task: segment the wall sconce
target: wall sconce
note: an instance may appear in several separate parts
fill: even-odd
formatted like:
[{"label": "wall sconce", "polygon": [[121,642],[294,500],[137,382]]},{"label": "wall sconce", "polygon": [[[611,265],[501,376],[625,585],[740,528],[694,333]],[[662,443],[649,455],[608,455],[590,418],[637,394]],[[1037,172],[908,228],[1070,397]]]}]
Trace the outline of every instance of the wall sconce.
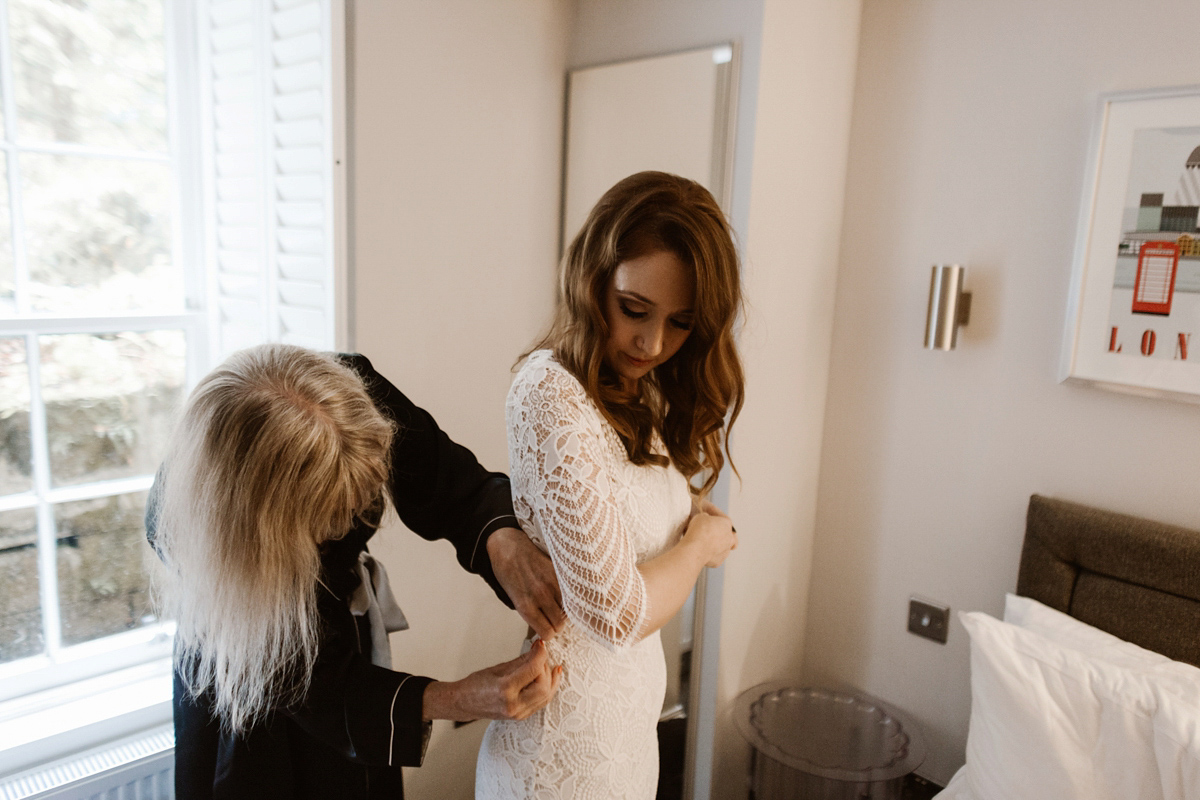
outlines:
[{"label": "wall sconce", "polygon": [[934,265],[932,269],[931,285],[924,342],[925,349],[953,350],[956,346],[958,326],[968,324],[972,294],[961,290],[965,275],[965,268],[960,265]]}]

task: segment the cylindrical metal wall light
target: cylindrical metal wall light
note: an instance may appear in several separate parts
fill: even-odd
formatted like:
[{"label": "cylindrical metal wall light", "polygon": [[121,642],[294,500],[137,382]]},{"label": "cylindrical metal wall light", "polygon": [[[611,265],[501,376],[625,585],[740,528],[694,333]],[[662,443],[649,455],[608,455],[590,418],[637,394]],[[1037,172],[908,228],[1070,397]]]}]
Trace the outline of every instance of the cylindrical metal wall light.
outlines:
[{"label": "cylindrical metal wall light", "polygon": [[928,349],[952,350],[956,347],[958,325],[967,325],[969,318],[971,295],[961,290],[965,276],[965,268],[960,265],[933,265],[924,345]]}]

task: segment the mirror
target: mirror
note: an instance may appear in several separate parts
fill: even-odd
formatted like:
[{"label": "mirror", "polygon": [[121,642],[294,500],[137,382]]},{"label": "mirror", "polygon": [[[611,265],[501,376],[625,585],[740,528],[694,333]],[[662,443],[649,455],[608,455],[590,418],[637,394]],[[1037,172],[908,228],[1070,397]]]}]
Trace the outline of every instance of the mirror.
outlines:
[{"label": "mirror", "polygon": [[728,215],[733,161],[732,154],[736,78],[735,45],[729,43],[683,52],[578,69],[569,72],[562,239],[564,249],[600,196],[620,179],[639,171],[651,169],[674,173],[695,180],[709,189]]},{"label": "mirror", "polygon": [[[726,213],[730,213],[737,75],[737,48],[733,42],[682,52],[578,69],[569,73],[560,254],[581,227],[589,211],[605,191],[622,178],[641,170],[661,170],[693,179],[709,189]],[[711,624],[719,610],[715,603],[705,603],[707,569],[679,614],[662,628],[661,635],[667,666],[667,690],[659,726],[660,778],[658,800],[692,799],[695,785],[708,783],[712,758],[712,718],[716,688],[716,635],[704,636],[706,613]]]}]

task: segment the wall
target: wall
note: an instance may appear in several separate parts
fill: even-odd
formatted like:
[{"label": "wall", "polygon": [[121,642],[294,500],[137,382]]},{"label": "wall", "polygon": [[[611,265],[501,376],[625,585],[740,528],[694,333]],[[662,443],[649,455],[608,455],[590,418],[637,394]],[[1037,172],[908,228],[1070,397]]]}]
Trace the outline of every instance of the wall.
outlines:
[{"label": "wall", "polygon": [[[508,468],[503,407],[513,361],[547,320],[552,304],[558,221],[562,107],[570,6],[559,0],[357,0],[350,7],[353,90],[351,118],[355,328],[356,347],[416,402],[431,411],[450,436],[470,447],[490,469]],[[517,655],[526,627],[481,581],[460,571],[449,544],[424,542],[393,523],[379,534],[371,549],[384,559],[412,629],[391,638],[398,668],[452,680]],[[477,722],[454,731],[449,723],[437,723],[424,768],[406,774],[409,800],[473,797],[474,761],[485,724]]]},{"label": "wall", "polygon": [[718,698],[719,718],[713,798],[745,798],[749,750],[732,725],[731,706],[737,694],[763,681],[798,678],[803,654],[810,648],[804,637],[829,360],[861,3],[850,0],[765,0],[752,182],[746,239],[745,284],[749,310],[739,342],[747,370],[747,403],[731,439],[742,481],[732,481],[729,510],[739,529],[740,545],[726,565]]},{"label": "wall", "polygon": [[[1036,492],[1194,527],[1200,526],[1195,487],[1200,480],[1200,410],[1190,405],[1143,399],[1057,382],[1075,236],[1096,99],[1104,92],[1195,83],[1200,67],[1194,33],[1200,26],[1200,4],[1160,0],[976,0],[865,0],[845,208],[805,651],[805,675],[816,681],[855,684],[917,715],[932,751],[922,773],[943,784],[962,762],[969,711],[968,640],[957,621],[944,647],[904,632],[908,595],[924,594],[960,610],[1002,611],[1004,592],[1014,589],[1028,496]],[[920,349],[931,263],[968,264],[967,288],[974,291],[973,318],[950,354]]]}]

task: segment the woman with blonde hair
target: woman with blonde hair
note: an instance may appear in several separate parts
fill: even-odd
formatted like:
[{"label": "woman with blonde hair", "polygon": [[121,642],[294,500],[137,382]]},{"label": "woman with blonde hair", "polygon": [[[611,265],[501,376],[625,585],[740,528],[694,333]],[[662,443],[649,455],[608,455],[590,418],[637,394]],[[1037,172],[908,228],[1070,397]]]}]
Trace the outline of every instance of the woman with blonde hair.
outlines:
[{"label": "woman with blonde hair", "polygon": [[486,799],[649,800],[655,796],[658,767],[656,729],[667,681],[658,629],[680,609],[703,567],[719,565],[737,542],[730,521],[706,500],[726,457],[728,431],[743,404],[743,376],[732,332],[741,303],[738,259],[727,222],[709,192],[695,182],[664,173],[642,172],[619,182],[600,199],[566,253],[561,270],[560,305],[550,331],[526,358],[509,391],[507,413],[514,508],[524,530],[553,560],[569,622],[547,646],[551,659],[567,670],[559,691],[546,708],[523,720],[491,723],[477,761],[476,797]]},{"label": "woman with blonde hair", "polygon": [[510,592],[523,616],[550,636],[561,621],[550,564],[514,525],[507,477],[484,470],[469,451],[451,441],[428,414],[413,404],[359,355],[336,356],[287,345],[265,345],[238,352],[202,380],[190,397],[151,495],[146,529],[164,564],[156,584],[163,612],[177,621],[175,664],[176,798],[401,798],[401,767],[421,764],[431,719],[521,718],[540,708],[554,692],[561,671],[551,669],[544,648],[449,684],[392,670],[387,632],[408,626],[388,590],[386,575],[366,550],[390,498],[403,523],[426,539],[445,538],[454,544],[463,567],[484,577],[506,602]]}]

